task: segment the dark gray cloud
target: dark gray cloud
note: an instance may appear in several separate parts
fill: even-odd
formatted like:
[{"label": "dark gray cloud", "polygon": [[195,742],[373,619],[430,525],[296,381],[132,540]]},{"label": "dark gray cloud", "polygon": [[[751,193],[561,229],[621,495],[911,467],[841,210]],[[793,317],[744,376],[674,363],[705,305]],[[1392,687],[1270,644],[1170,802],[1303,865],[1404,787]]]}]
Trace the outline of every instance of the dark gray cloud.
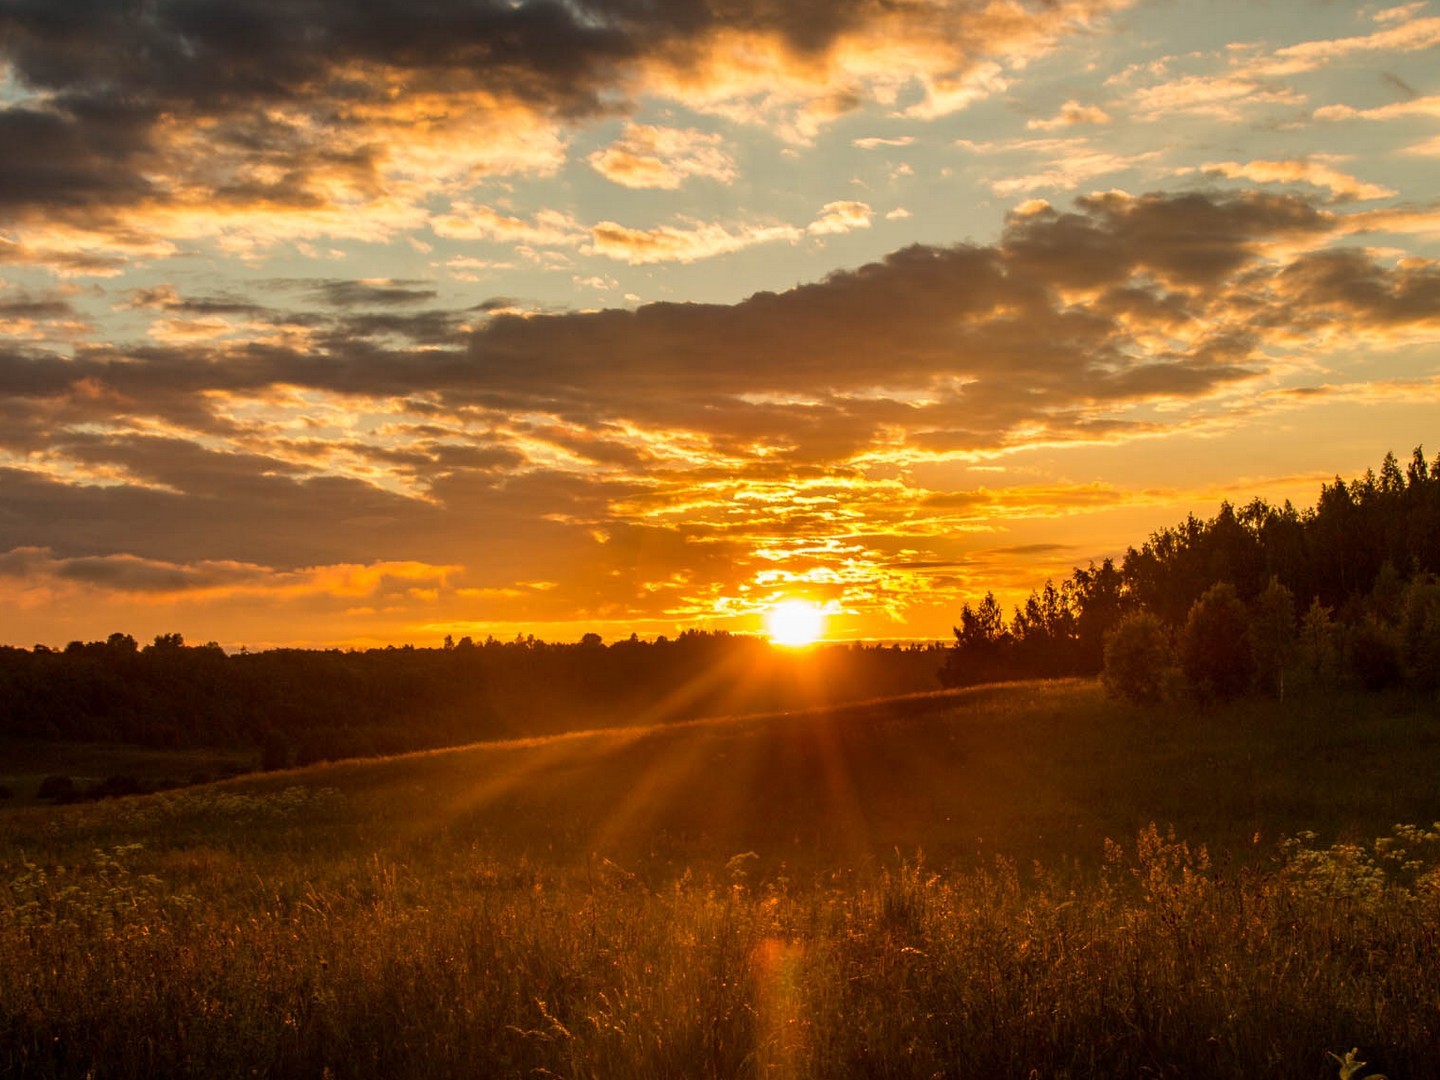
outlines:
[{"label": "dark gray cloud", "polygon": [[[396,282],[381,284],[359,281],[333,280],[325,281],[289,281],[277,284],[282,290],[298,293],[304,303],[317,301],[343,310],[334,316],[309,310],[289,311],[236,296],[186,297],[167,285],[132,290],[127,294],[129,307],[156,310],[179,316],[220,317],[234,316],[280,328],[306,328],[314,330],[321,347],[345,351],[347,344],[384,336],[404,338],[422,345],[459,345],[460,327],[468,317],[464,311],[434,309],[401,313],[389,310],[435,300],[435,289],[412,287],[420,283]],[[378,307],[380,311],[350,311]]]},{"label": "dark gray cloud", "polygon": [[1147,196],[1139,200],[1118,192],[1077,198],[1075,212],[1065,213],[1049,210],[1012,219],[1003,244],[1015,264],[1057,285],[1083,287],[1120,282],[1136,269],[1144,269],[1179,288],[1209,285],[1232,273],[1255,255],[1257,244],[1288,236],[1321,235],[1333,227],[1334,218],[1302,198],[1254,192],[1228,198],[1205,192]]},{"label": "dark gray cloud", "polygon": [[1420,96],[1419,90],[1393,72],[1383,71],[1378,75],[1382,82],[1397,92],[1403,100],[1414,100]]},{"label": "dark gray cloud", "polygon": [[0,554],[0,577],[38,579],[51,575],[60,580],[131,593],[170,593],[254,580],[256,567],[247,572],[240,568],[201,564],[185,566],[143,559],[128,555],[89,556],[55,559],[50,551],[40,548],[21,548]]},{"label": "dark gray cloud", "polygon": [[203,316],[221,316],[234,315],[255,318],[268,318],[271,312],[263,306],[242,298],[228,297],[182,297],[172,288],[165,285],[131,290],[127,294],[129,307],[158,310],[176,314]]},{"label": "dark gray cloud", "polygon": [[1074,545],[1054,543],[1036,543],[988,549],[987,554],[1000,555],[1060,555],[1074,550]]},{"label": "dark gray cloud", "polygon": [[[5,51],[23,82],[58,93],[67,109],[87,101],[141,101],[178,113],[229,111],[241,105],[295,100],[358,61],[409,72],[414,89],[483,87],[573,110],[598,108],[598,92],[613,83],[616,65],[724,29],[780,34],[797,52],[822,50],[840,33],[896,9],[873,0],[595,0],[565,3],[550,0],[374,0],[361,6],[346,0],[147,0],[143,3],[102,0],[10,0],[0,12]],[[935,5],[921,3],[910,6],[917,21],[931,17]],[[348,89],[358,95],[381,89],[355,85]]]},{"label": "dark gray cloud", "polygon": [[[0,550],[29,546],[48,547],[63,557],[126,553],[182,563],[199,559],[231,559],[282,567],[351,560],[368,547],[373,553],[362,558],[409,558],[417,548],[416,532],[439,523],[427,506],[380,490],[363,482],[327,477],[304,480],[253,475],[213,493],[216,476],[225,466],[207,462],[203,469],[193,469],[200,491],[193,492],[127,484],[91,485],[66,483],[14,469],[0,469]],[[167,470],[172,477],[187,468],[183,461]],[[116,455],[134,456],[117,448]]]},{"label": "dark gray cloud", "polygon": [[351,316],[342,320],[336,330],[336,336],[327,343],[343,351],[347,339],[389,336],[404,338],[421,345],[441,346],[445,345],[454,346],[460,343],[460,327],[466,320],[463,312],[436,309],[405,314],[377,313]]},{"label": "dark gray cloud", "polygon": [[[155,194],[152,184],[144,178],[144,168],[153,163],[151,131],[159,116],[154,111],[128,105],[116,106],[99,98],[74,101],[66,108],[0,108],[0,145],[6,149],[0,156],[0,212],[22,215],[41,206],[55,213],[82,212],[86,217],[105,212],[102,208],[133,204]],[[4,54],[6,16],[0,11],[0,57]]]},{"label": "dark gray cloud", "polygon": [[669,19],[626,12],[626,25],[584,18],[582,8],[558,3],[382,0],[358,6],[345,0],[149,0],[139,3],[86,0],[12,0],[0,7],[0,55],[20,84],[44,95],[37,104],[0,111],[0,213],[41,212],[100,225],[112,209],[168,200],[173,194],[147,177],[179,168],[196,180],[211,163],[167,157],[169,130],[205,120],[208,154],[267,166],[268,180],[247,171],[208,177],[217,201],[301,209],[321,198],[308,189],[307,178],[317,172],[344,172],[359,189],[374,183],[374,152],[363,145],[336,152],[271,115],[270,109],[296,108],[331,132],[357,127],[356,107],[386,101],[387,87],[359,72],[365,66],[398,73],[409,93],[485,91],[554,114],[594,113],[616,63],[634,56],[668,30]]},{"label": "dark gray cloud", "polygon": [[22,292],[8,295],[0,292],[0,319],[17,319],[46,321],[70,318],[76,315],[75,308],[69,300],[47,294],[38,296]]},{"label": "dark gray cloud", "polygon": [[436,290],[423,281],[389,281],[381,283],[369,281],[331,280],[307,284],[304,289],[310,296],[330,306],[343,307],[383,307],[402,306],[433,301],[437,295]]},{"label": "dark gray cloud", "polygon": [[1310,323],[1353,323],[1360,326],[1434,325],[1440,322],[1440,265],[1417,260],[1392,268],[1381,265],[1362,250],[1338,249],[1307,254],[1287,266],[1276,282],[1277,290],[1292,301],[1297,317]]},{"label": "dark gray cloud", "polygon": [[[593,103],[594,86],[603,82],[605,65],[636,54],[645,41],[671,32],[670,4],[627,12],[624,24],[604,18],[586,19],[582,6],[543,2],[514,5],[501,0],[387,0],[359,5],[340,0],[151,0],[142,4],[87,0],[12,0],[0,15],[7,53],[24,83],[58,93],[67,109],[92,100],[136,100],[185,115],[296,100],[354,61],[384,64],[429,79],[549,97],[574,109]],[[358,84],[350,92],[363,95],[368,88]]]}]

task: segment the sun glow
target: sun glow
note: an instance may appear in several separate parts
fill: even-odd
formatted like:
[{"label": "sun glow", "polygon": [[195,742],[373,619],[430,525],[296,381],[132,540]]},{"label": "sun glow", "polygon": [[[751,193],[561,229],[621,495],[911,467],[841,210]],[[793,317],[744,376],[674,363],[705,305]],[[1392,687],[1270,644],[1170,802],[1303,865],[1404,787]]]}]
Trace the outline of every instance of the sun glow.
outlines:
[{"label": "sun glow", "polygon": [[823,636],[825,619],[824,613],[818,605],[806,601],[788,600],[773,605],[767,612],[765,618],[768,633],[772,643],[785,646],[803,646],[812,644]]}]

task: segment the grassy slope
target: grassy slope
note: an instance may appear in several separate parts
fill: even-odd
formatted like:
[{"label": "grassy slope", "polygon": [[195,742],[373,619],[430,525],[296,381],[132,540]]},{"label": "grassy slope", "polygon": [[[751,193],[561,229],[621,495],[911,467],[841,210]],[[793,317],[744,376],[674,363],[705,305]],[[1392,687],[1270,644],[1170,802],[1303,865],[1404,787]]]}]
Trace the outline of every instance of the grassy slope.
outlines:
[{"label": "grassy slope", "polygon": [[[1230,860],[1266,865],[1278,836],[1304,828],[1365,838],[1439,817],[1440,716],[1407,700],[1372,698],[1242,705],[1212,712],[1137,711],[1107,703],[1093,683],[980,688],[807,714],[592,733],[324,766],[150,798],[51,810],[19,809],[0,817],[0,1047],[0,1071],[23,1075],[229,1075],[252,1065],[277,1076],[527,1075],[538,1069],[568,1075],[1040,1075],[1323,1075],[1324,1051],[1369,1044],[1395,1075],[1440,1076],[1424,1048],[1440,1044],[1440,909],[1294,898],[1264,876],[1192,874],[1193,853],[1153,839],[1136,854],[1135,834],[1152,819]],[[995,869],[995,853],[1063,871],[1034,879]],[[1123,840],[1128,860],[1100,870],[1103,837]]]},{"label": "grassy slope", "polygon": [[[1249,850],[1257,833],[1266,852],[1281,835],[1308,828],[1329,836],[1375,836],[1397,821],[1426,821],[1437,815],[1435,779],[1440,776],[1440,717],[1408,700],[1358,696],[1291,703],[1248,702],[1215,711],[1138,710],[1109,703],[1094,682],[1014,684],[894,699],[834,710],[570,735],[336,764],[233,781],[227,791],[272,791],[299,783],[337,788],[349,797],[356,843],[366,849],[437,836],[479,840],[496,853],[564,865],[595,855],[678,870],[753,850],[766,861],[819,870],[873,867],[922,850],[932,865],[988,863],[997,852],[1024,862],[1069,857],[1097,863],[1104,837],[1127,838],[1150,821],[1174,825],[1179,835],[1237,856]],[[103,822],[108,814],[100,807],[76,820]]]}]

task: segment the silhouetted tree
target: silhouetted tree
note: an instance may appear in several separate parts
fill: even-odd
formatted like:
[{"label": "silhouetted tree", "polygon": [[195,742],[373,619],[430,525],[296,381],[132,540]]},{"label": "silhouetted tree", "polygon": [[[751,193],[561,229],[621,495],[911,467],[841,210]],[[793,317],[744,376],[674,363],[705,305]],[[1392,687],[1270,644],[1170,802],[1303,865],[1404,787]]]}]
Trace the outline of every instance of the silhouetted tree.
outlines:
[{"label": "silhouetted tree", "polygon": [[1010,669],[1008,652],[1013,644],[1001,609],[992,592],[988,592],[982,602],[973,609],[968,602],[962,608],[960,625],[953,628],[956,642],[939,674],[943,685],[952,687],[1005,678]]},{"label": "silhouetted tree", "polygon": [[[1315,507],[1299,513],[1289,502],[1277,508],[1256,497],[1239,508],[1226,501],[1209,521],[1191,514],[1179,525],[1153,533],[1141,546],[1129,548],[1119,568],[1109,561],[1074,570],[1065,583],[1031,595],[1009,625],[1007,647],[997,650],[991,634],[967,632],[964,616],[942,677],[946,682],[1101,671],[1105,635],[1127,611],[1148,610],[1173,630],[1184,627],[1196,602],[1219,581],[1227,581],[1256,621],[1252,641],[1259,685],[1278,693],[1291,663],[1302,686],[1336,685],[1344,669],[1359,662],[1370,672],[1360,683],[1391,678],[1386,642],[1397,643],[1409,581],[1440,572],[1440,456],[1430,465],[1418,446],[1405,468],[1389,453],[1378,470],[1348,482],[1338,478],[1322,486]],[[1339,622],[1326,631],[1312,619],[1310,641],[1292,655],[1285,642],[1283,601],[1279,593],[1260,600],[1272,583],[1295,600],[1319,603],[1315,612],[1338,612]],[[1420,669],[1409,658],[1408,646],[1394,645],[1404,656],[1401,672],[1418,681]],[[1366,618],[1379,622],[1377,633],[1362,625]],[[1322,649],[1319,641],[1328,636],[1338,639]]]},{"label": "silhouetted tree", "polygon": [[1246,692],[1251,686],[1255,671],[1255,659],[1249,632],[1247,613],[1233,586],[1225,581],[1211,587],[1192,606],[1180,639],[1181,667],[1191,691],[1202,701],[1228,700]]},{"label": "silhouetted tree", "polygon": [[1401,624],[1404,659],[1409,679],[1422,691],[1440,690],[1440,581],[1429,575],[1417,578],[1410,583],[1404,602]]},{"label": "silhouetted tree", "polygon": [[1126,616],[1107,634],[1104,653],[1105,659],[1102,677],[1107,690],[1114,696],[1142,705],[1155,704],[1162,700],[1173,677],[1174,655],[1168,630],[1158,617],[1146,611],[1137,611]]},{"label": "silhouetted tree", "polygon": [[1345,665],[1363,689],[1373,691],[1382,690],[1399,685],[1403,677],[1402,642],[1398,631],[1371,613],[1350,627],[1345,637]]},{"label": "silhouetted tree", "polygon": [[1284,697],[1284,675],[1294,659],[1296,631],[1296,617],[1294,599],[1290,591],[1273,577],[1268,586],[1261,592],[1252,605],[1250,616],[1256,684],[1278,697]]},{"label": "silhouetted tree", "polygon": [[1297,669],[1308,689],[1330,689],[1338,686],[1341,675],[1341,650],[1337,628],[1332,619],[1330,609],[1321,604],[1318,598],[1313,600],[1300,624],[1296,646]]}]

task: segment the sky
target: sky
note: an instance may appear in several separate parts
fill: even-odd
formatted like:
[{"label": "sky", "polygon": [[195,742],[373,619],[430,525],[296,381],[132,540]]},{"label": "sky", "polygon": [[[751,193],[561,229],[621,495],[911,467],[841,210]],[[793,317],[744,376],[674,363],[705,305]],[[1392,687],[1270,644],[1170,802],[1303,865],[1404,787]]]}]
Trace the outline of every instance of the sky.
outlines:
[{"label": "sky", "polygon": [[437,645],[444,636],[647,637],[693,628],[759,633],[766,609],[788,599],[823,605],[831,639],[946,639],[962,605],[992,590],[1006,603],[1225,499],[1313,504],[1321,484],[1440,441],[1440,5],[1262,0],[0,0],[0,642],[22,646],[175,632],[228,647]]}]

